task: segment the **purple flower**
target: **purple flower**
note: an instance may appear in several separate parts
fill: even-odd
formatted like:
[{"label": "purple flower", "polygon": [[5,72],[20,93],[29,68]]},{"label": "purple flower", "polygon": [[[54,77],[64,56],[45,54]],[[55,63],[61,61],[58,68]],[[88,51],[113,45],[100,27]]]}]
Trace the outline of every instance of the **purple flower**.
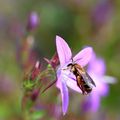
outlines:
[{"label": "purple flower", "polygon": [[94,9],[93,7],[92,14],[92,20],[94,24],[97,23],[95,24],[100,26],[107,22],[110,18],[111,19],[113,11],[114,5],[110,0],[102,0],[98,2],[98,5],[97,3]]},{"label": "purple flower", "polygon": [[39,22],[39,18],[37,13],[35,12],[31,12],[28,18],[27,29],[29,31],[30,31],[34,29],[38,26]]},{"label": "purple flower", "polygon": [[[66,42],[61,37],[57,36],[56,37],[56,44],[58,56],[59,57],[60,65],[58,69],[57,70],[57,86],[61,93],[62,101],[62,107],[63,115],[65,115],[67,111],[69,100],[68,87],[78,92],[82,93],[80,89],[77,85],[76,81],[75,76],[72,75],[74,74],[71,74],[70,70],[68,70],[66,69],[68,64],[72,62],[72,55],[71,50]],[[91,47],[87,47],[81,51],[74,57],[73,56],[73,61],[75,61],[75,62],[83,67],[88,63],[92,55],[92,49]]]},{"label": "purple flower", "polygon": [[94,81],[96,85],[96,87],[94,87],[92,92],[89,97],[88,95],[83,103],[82,102],[83,110],[85,111],[92,110],[90,111],[95,112],[99,109],[101,97],[106,96],[107,96],[109,91],[109,87],[108,83],[113,83],[115,82],[115,78],[109,76],[105,76],[106,68],[106,66],[104,60],[100,58],[97,58],[95,54],[93,52],[93,55],[91,61],[89,63],[88,68],[88,72],[91,77]]}]

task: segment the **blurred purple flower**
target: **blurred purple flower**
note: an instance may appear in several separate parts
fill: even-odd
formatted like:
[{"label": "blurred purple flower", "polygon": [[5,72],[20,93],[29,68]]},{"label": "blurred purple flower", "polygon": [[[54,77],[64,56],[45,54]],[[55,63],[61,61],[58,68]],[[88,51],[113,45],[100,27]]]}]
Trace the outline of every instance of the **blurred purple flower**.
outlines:
[{"label": "blurred purple flower", "polygon": [[39,18],[37,13],[35,12],[31,12],[28,18],[27,25],[27,30],[30,31],[34,29],[38,26],[39,22]]},{"label": "blurred purple flower", "polygon": [[92,110],[90,111],[95,112],[99,109],[101,97],[106,96],[107,96],[109,91],[109,87],[108,83],[114,83],[116,81],[115,78],[109,76],[105,76],[106,68],[106,66],[104,60],[100,58],[97,58],[95,54],[93,54],[91,61],[89,63],[88,68],[88,72],[90,76],[91,76],[94,81],[96,85],[95,89],[94,87],[92,93],[88,96],[86,98],[82,104],[83,107],[82,107],[84,111]]},{"label": "blurred purple flower", "polygon": [[[58,90],[59,88],[61,93],[62,99],[62,107],[63,115],[65,115],[67,111],[69,100],[68,90],[67,86],[76,91],[82,93],[80,89],[77,85],[76,81],[75,76],[72,75],[74,74],[71,74],[70,70],[68,70],[66,69],[68,64],[72,62],[72,55],[71,50],[66,42],[61,37],[57,36],[56,37],[56,43],[57,51],[60,63],[60,66],[57,71],[57,84]],[[74,57],[73,58],[73,59],[76,63],[81,65],[83,67],[88,63],[92,55],[92,49],[91,47],[87,47],[81,51]]]},{"label": "blurred purple flower", "polygon": [[105,23],[106,23],[106,21],[110,20],[110,19],[112,16],[113,9],[114,5],[112,1],[110,0],[103,0],[99,1],[99,2],[92,11],[91,15],[93,23],[99,26],[99,27]]}]

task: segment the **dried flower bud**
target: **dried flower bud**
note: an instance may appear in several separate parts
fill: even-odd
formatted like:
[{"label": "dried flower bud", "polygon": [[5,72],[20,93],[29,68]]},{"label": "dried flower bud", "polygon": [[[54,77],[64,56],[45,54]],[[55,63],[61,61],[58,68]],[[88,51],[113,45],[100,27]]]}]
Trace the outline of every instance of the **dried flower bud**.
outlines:
[{"label": "dried flower bud", "polygon": [[34,101],[36,100],[39,94],[40,90],[41,89],[35,89],[32,94],[31,96],[31,100]]},{"label": "dried flower bud", "polygon": [[40,69],[40,64],[38,60],[35,65],[31,71],[27,74],[25,74],[23,84],[23,88],[24,86],[25,90],[29,91],[33,90],[36,86],[37,80],[39,79]]},{"label": "dried flower bud", "polygon": [[54,69],[58,66],[59,62],[58,54],[56,53],[55,53],[52,58],[53,59],[49,60],[46,58],[43,59],[54,68]]},{"label": "dried flower bud", "polygon": [[39,74],[40,72],[40,67],[41,65],[39,61],[37,61],[31,73],[31,80],[35,80]]}]

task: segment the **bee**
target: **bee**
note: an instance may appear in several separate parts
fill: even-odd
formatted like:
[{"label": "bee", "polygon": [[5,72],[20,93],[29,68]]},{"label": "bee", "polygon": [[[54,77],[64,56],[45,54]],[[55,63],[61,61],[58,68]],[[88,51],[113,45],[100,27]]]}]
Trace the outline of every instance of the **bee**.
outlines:
[{"label": "bee", "polygon": [[86,73],[85,69],[78,64],[76,63],[71,63],[66,66],[71,69],[69,70],[75,75],[78,87],[81,89],[82,93],[82,94],[86,94],[86,95],[90,93],[91,93],[93,87],[97,87],[96,86],[94,82],[87,72]]}]

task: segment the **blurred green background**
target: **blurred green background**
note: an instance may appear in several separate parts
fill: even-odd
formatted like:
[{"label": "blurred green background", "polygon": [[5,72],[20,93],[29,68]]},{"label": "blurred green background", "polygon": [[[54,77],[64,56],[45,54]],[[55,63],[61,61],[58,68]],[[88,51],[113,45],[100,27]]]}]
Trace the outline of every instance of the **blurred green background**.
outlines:
[{"label": "blurred green background", "polygon": [[[106,74],[117,78],[117,83],[113,85],[110,85],[110,91],[108,96],[102,99],[101,108],[100,114],[105,113],[107,120],[120,120],[120,92],[120,69],[120,32],[120,0],[22,0],[18,1],[14,0],[1,0],[0,3],[0,120],[25,120],[30,118],[25,118],[23,113],[21,109],[21,100],[23,95],[22,84],[23,72],[16,57],[17,51],[17,41],[20,41],[25,31],[28,16],[31,11],[37,12],[40,20],[40,24],[32,34],[35,39],[34,50],[37,54],[37,56],[42,62],[44,57],[51,58],[56,50],[55,41],[55,36],[58,35],[64,38],[70,46],[73,52],[76,53],[80,50],[85,46],[88,45],[92,46],[97,55],[105,59],[107,69]],[[71,108],[78,105],[81,98],[78,94],[74,93],[70,99],[69,112],[65,117],[59,118],[62,120],[71,120],[90,119],[86,118],[81,118],[83,117],[82,113],[79,113],[79,109],[75,109]],[[48,104],[50,104],[53,102],[50,97],[56,91],[54,86],[53,89],[44,96],[47,100]],[[52,115],[48,115],[48,120],[52,120],[56,119]],[[92,120],[99,120],[92,115]],[[61,107],[60,101],[58,105]]]}]

